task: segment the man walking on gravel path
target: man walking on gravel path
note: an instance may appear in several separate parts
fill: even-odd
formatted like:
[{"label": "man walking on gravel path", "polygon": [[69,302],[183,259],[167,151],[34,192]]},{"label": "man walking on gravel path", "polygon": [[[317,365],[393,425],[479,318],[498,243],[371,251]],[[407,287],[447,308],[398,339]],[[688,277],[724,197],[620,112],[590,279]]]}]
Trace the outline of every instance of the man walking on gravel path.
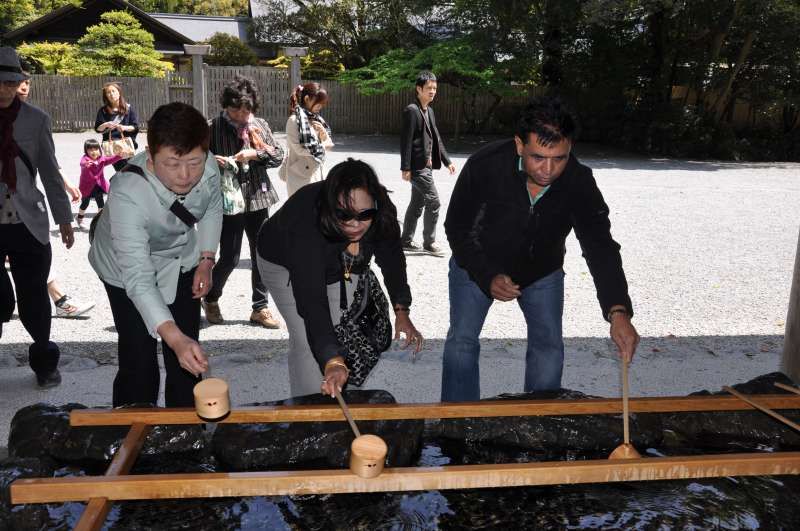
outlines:
[{"label": "man walking on gravel path", "polygon": [[471,401],[480,399],[479,371],[480,331],[493,300],[508,301],[516,299],[525,317],[528,331],[524,388],[526,392],[558,389],[561,385],[564,351],[562,328],[565,239],[574,228],[594,280],[603,316],[611,325],[610,334],[624,359],[631,360],[640,337],[631,323],[633,312],[618,245],[610,235],[609,211],[589,168],[583,165],[571,153],[576,127],[575,119],[556,98],[540,98],[524,110],[514,139],[495,142],[481,149],[469,158],[456,183],[445,220],[445,228],[453,254],[449,267],[450,324],[443,352],[442,401]]}]

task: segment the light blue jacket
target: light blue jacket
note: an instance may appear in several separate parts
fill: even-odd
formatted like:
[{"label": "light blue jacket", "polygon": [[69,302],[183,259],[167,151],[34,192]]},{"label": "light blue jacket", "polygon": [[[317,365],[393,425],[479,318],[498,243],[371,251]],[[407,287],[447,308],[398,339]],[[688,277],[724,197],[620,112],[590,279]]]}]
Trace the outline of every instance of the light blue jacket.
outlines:
[{"label": "light blue jacket", "polygon": [[157,337],[156,329],[163,323],[173,319],[168,307],[175,299],[179,274],[197,267],[201,251],[217,253],[222,223],[222,199],[219,170],[213,155],[209,153],[202,178],[186,196],[183,205],[199,220],[194,229],[189,227],[168,209],[178,196],[163,185],[157,177],[147,170],[145,151],[130,159],[129,163],[139,166],[145,171],[146,179],[133,172],[118,172],[112,179],[108,200],[94,233],[94,238],[89,254],[89,261],[101,280],[113,286],[123,288],[139,312],[152,336]]}]

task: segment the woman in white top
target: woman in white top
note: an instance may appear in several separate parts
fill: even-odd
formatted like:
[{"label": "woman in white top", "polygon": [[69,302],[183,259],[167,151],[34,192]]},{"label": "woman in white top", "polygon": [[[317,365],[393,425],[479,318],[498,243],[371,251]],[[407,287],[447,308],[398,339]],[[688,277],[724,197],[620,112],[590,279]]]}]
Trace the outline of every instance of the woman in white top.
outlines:
[{"label": "woman in white top", "polygon": [[319,113],[327,105],[329,98],[327,93],[318,83],[312,82],[304,85],[298,85],[290,96],[289,117],[286,124],[287,154],[285,161],[279,172],[280,178],[287,183],[287,192],[290,196],[303,186],[323,179],[323,166],[327,150],[333,147],[330,127]]}]

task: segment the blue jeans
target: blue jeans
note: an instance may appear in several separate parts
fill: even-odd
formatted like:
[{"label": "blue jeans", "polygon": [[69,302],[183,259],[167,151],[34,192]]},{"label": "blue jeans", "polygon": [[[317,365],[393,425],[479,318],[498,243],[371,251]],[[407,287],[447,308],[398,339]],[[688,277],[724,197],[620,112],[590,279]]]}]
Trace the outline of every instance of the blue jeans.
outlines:
[{"label": "blue jeans", "polygon": [[[479,336],[493,299],[489,298],[457,263],[451,257],[449,269],[450,325],[444,347],[441,402],[475,401],[480,399],[479,357],[480,351]],[[564,293],[564,271],[559,269],[524,288],[517,300],[527,323],[527,345],[524,390],[528,392],[560,389],[564,354],[562,330],[562,320]]]}]

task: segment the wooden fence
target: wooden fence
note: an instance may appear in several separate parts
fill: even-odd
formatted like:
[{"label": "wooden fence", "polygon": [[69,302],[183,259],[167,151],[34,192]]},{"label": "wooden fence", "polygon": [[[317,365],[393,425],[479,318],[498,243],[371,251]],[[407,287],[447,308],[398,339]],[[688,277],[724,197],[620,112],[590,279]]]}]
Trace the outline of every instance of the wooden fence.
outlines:
[{"label": "wooden fence", "polygon": [[[119,83],[127,100],[135,107],[143,129],[147,120],[158,106],[173,101],[192,102],[191,72],[168,73],[165,79],[121,77],[71,77],[35,74],[32,78],[30,102],[48,112],[53,119],[53,131],[73,131],[93,128],[97,112],[102,104],[101,89],[104,82],[115,81]],[[401,129],[401,110],[414,99],[413,85],[407,92],[369,96],[363,96],[353,85],[345,85],[333,80],[320,81],[331,98],[323,114],[336,134],[397,134]],[[264,67],[219,67],[205,66],[205,87],[208,117],[216,116],[220,111],[219,97],[225,84],[238,74],[254,78],[260,94],[260,108],[257,114],[267,120],[274,130],[283,132],[288,114],[288,104],[290,92],[288,71]],[[459,130],[464,132],[468,120],[486,112],[493,102],[491,95],[479,95],[469,106],[469,114],[465,114],[459,89],[442,84],[434,104],[439,128],[443,133],[453,132],[459,122]],[[524,93],[520,98],[505,103],[506,108],[520,105],[525,97]]]},{"label": "wooden fence", "polygon": [[72,77],[52,75],[33,75],[31,85],[29,101],[49,113],[52,119],[54,131],[71,131],[93,129],[98,110],[103,105],[102,94],[102,87],[104,83],[112,81],[119,83],[127,100],[134,106],[141,123],[145,122],[158,106],[171,101],[192,102],[191,82],[184,73],[168,73],[164,79],[127,77]]}]

